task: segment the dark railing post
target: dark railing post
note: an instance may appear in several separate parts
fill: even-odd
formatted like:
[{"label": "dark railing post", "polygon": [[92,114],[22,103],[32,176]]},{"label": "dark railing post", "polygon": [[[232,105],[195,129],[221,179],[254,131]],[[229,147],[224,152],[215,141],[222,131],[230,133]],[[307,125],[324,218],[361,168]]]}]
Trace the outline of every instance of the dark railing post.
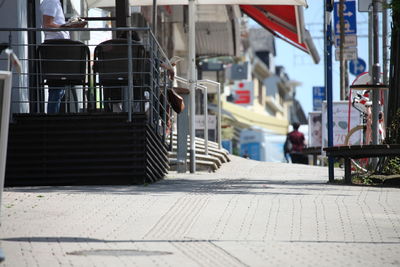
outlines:
[{"label": "dark railing post", "polygon": [[[163,85],[162,104],[163,102],[162,108],[162,112],[163,116],[162,121],[163,127],[163,131],[162,138],[164,144],[166,140],[166,135],[168,127],[168,122],[171,119],[169,115],[167,116],[167,85],[168,87],[167,71],[164,71],[163,80]],[[168,117],[168,121],[167,120]]]},{"label": "dark railing post", "polygon": [[131,31],[127,31],[128,53],[128,92],[127,97],[125,94],[125,97],[124,102],[125,102],[128,109],[128,121],[131,122],[132,120],[132,104],[133,84],[133,75],[132,48],[132,38]]},{"label": "dark railing post", "polygon": [[[121,27],[126,27],[131,24],[129,23],[131,22],[127,20],[130,18],[130,11],[129,4],[129,0],[115,0],[115,3],[116,25],[118,28]],[[118,31],[117,34],[118,36]]]},{"label": "dark railing post", "polygon": [[160,123],[159,123],[161,118],[160,115],[160,59],[159,54],[158,47],[156,47],[155,52],[156,53],[155,56],[155,80],[156,90],[155,94],[156,98],[156,114],[157,112],[156,121],[156,131],[158,135],[159,133]]},{"label": "dark railing post", "polygon": [[150,85],[151,83],[149,90],[150,88],[150,101],[149,105],[150,115],[150,122],[151,126],[154,126],[154,101],[155,84],[154,83],[155,62],[154,53],[154,42],[153,38],[149,33],[149,39],[150,37],[149,43],[150,47],[149,52],[150,50]]}]

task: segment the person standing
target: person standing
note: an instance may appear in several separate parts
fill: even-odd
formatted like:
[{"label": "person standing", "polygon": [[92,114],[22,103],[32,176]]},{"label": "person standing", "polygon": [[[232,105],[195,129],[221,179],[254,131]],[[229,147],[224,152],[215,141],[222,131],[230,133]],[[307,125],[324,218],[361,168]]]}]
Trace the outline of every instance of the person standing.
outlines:
[{"label": "person standing", "polygon": [[305,139],[304,134],[299,131],[300,124],[296,122],[292,124],[293,128],[293,131],[288,134],[288,138],[291,144],[291,148],[290,155],[292,163],[308,164],[308,157],[304,155],[301,153],[303,150],[305,146]]},{"label": "person standing", "polygon": [[[69,24],[65,24],[65,18],[60,0],[45,0],[40,4],[40,8],[42,15],[42,24],[43,28],[51,28],[55,29],[70,28],[80,28],[84,27],[87,23],[83,21]],[[60,109],[61,101],[65,93],[65,89],[57,88],[50,88],[49,91],[47,113],[58,113]],[[45,41],[55,39],[70,39],[70,35],[68,31],[45,31]]]}]

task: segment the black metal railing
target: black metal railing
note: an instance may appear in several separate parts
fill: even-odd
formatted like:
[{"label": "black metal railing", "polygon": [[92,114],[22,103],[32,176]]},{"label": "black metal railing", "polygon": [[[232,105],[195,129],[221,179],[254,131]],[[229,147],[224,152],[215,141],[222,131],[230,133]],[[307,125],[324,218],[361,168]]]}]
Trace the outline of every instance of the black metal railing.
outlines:
[{"label": "black metal railing", "polygon": [[[28,36],[36,36],[35,41],[38,36],[43,36],[44,29],[28,28],[0,28],[0,42],[7,42],[16,53],[23,65],[22,72],[13,74],[12,103],[12,113],[38,113],[43,114],[66,113],[80,113],[103,112],[107,113],[126,112],[130,122],[135,113],[145,113],[151,126],[166,140],[169,125],[168,121],[171,113],[167,100],[167,88],[172,84],[167,74],[171,66],[167,57],[149,28],[106,28],[62,29],[71,32],[89,32],[93,35],[107,32],[108,40],[97,43],[66,39],[47,40],[41,43],[33,43]],[[0,66],[6,62],[6,58],[0,57]],[[58,31],[55,29],[46,29],[46,31]],[[111,36],[120,36],[112,39]]]}]

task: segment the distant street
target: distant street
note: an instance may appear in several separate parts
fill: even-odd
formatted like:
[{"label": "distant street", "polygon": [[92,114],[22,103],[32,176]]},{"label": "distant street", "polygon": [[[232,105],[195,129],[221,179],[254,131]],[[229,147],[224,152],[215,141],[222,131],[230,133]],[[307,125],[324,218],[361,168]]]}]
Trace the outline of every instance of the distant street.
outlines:
[{"label": "distant street", "polygon": [[[180,174],[172,173],[163,181],[145,186],[95,186],[6,188],[3,197],[1,221],[1,244],[7,260],[0,266],[224,266],[400,266],[400,189],[360,186],[327,185],[328,175],[326,168],[292,164],[258,162],[231,156],[232,160],[215,173]],[[343,174],[339,169],[336,174],[339,179]]]}]

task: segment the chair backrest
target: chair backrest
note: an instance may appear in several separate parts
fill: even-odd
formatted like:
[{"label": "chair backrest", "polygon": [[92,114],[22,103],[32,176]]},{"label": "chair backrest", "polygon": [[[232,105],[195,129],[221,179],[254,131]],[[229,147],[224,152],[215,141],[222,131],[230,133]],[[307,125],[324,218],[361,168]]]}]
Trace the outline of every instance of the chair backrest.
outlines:
[{"label": "chair backrest", "polygon": [[[94,54],[95,56],[95,60],[94,71],[99,75],[99,83],[103,85],[128,85],[128,45],[126,39],[112,39],[101,43],[96,46]],[[132,66],[134,83],[141,82],[137,80],[141,78],[139,76],[140,67],[143,63],[144,51],[143,45],[139,42],[133,40],[132,45]]]},{"label": "chair backrest", "polygon": [[40,70],[42,76],[42,80],[46,80],[46,84],[71,85],[79,85],[85,83],[87,75],[87,66],[89,58],[89,49],[84,43],[68,39],[50,39],[52,40],[47,40],[39,46],[38,51]]}]

